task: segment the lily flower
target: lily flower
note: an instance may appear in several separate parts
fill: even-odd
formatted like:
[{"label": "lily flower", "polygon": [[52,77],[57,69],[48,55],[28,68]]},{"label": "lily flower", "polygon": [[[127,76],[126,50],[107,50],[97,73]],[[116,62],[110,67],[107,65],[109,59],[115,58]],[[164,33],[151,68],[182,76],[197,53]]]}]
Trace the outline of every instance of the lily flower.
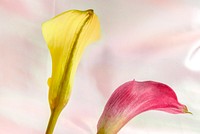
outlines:
[{"label": "lily flower", "polygon": [[42,26],[42,30],[44,38],[47,44],[51,54],[52,62],[52,73],[51,78],[48,79],[49,91],[49,102],[51,111],[51,115],[46,133],[51,134],[54,128],[58,117],[60,113],[67,103],[69,99],[74,79],[74,76],[83,51],[87,45],[99,39],[100,35],[100,25],[97,17],[92,10],[83,11],[75,10],[71,10],[60,14],[46,22]]},{"label": "lily flower", "polygon": [[168,86],[164,84],[158,82],[150,81],[138,82],[133,80],[126,83],[117,88],[111,96],[106,105],[98,123],[97,130],[98,128],[98,130],[97,134],[115,134],[129,121],[134,117],[139,114],[146,111],[151,110],[158,110],[163,111],[174,114],[185,113],[189,113],[186,106],[178,102],[177,96],[176,95],[174,91]]}]

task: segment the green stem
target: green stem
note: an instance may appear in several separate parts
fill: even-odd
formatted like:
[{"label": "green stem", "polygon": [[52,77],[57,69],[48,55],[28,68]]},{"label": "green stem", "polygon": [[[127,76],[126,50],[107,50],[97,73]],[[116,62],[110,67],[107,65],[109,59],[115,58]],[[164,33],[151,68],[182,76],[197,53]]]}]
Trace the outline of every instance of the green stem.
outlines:
[{"label": "green stem", "polygon": [[58,118],[60,113],[61,112],[56,111],[58,110],[53,110],[51,113],[51,114],[48,124],[46,131],[46,134],[53,134],[54,129]]}]

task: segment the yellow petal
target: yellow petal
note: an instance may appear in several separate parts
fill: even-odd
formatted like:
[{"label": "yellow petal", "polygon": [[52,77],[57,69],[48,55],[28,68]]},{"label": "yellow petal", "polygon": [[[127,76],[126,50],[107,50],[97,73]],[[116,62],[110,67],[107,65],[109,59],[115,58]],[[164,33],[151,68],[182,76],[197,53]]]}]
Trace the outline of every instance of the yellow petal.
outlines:
[{"label": "yellow petal", "polygon": [[46,22],[42,26],[42,32],[51,54],[52,60],[52,77],[48,80],[49,90],[49,100],[51,111],[61,111],[67,103],[69,99],[70,94],[73,83],[75,73],[82,54],[85,47],[89,44],[97,40],[100,36],[100,26],[99,21],[97,17],[93,12],[93,10],[82,11],[76,10],[70,10],[59,15]]}]

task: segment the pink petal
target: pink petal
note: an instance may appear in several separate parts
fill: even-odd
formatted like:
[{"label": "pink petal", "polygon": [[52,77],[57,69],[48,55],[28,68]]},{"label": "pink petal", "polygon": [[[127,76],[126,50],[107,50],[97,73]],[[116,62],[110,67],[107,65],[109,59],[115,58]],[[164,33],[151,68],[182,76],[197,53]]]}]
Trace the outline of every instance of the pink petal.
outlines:
[{"label": "pink petal", "polygon": [[126,83],[117,88],[111,96],[106,105],[98,123],[98,134],[114,134],[118,132],[127,122],[137,115],[143,112],[150,110],[157,110],[164,111],[170,113],[176,114],[183,113],[188,113],[187,108],[186,106],[179,103],[177,99],[177,97],[174,91],[168,86],[164,84],[156,82],[150,81],[138,82],[133,80]]}]

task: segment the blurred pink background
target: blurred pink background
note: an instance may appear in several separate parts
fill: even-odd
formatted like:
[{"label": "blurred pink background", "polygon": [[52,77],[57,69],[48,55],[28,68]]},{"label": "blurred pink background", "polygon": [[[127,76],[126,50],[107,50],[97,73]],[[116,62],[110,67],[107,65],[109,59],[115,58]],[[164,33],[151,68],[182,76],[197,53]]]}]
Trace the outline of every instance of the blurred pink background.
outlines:
[{"label": "blurred pink background", "polygon": [[68,104],[62,113],[59,119],[55,130],[55,134],[92,134],[96,133],[96,125],[106,102],[113,91],[120,85],[127,81],[134,79],[139,81],[152,80],[164,83],[172,87],[176,92],[180,102],[188,106],[193,115],[173,115],[162,112],[154,111],[149,111],[138,116],[132,120],[121,130],[119,134],[200,134],[200,29],[200,0],[194,0],[111,0],[107,1],[97,0],[36,0],[32,1],[28,0],[17,0],[13,1],[5,0],[0,0],[0,64],[0,134],[44,134],[50,113],[48,102],[48,93],[47,80],[51,73],[51,59],[48,50],[41,33],[41,24],[57,14],[70,9],[77,9],[84,10],[92,8],[99,17],[102,29],[102,36],[100,41],[88,46],[79,65],[76,75],[71,98]]}]

